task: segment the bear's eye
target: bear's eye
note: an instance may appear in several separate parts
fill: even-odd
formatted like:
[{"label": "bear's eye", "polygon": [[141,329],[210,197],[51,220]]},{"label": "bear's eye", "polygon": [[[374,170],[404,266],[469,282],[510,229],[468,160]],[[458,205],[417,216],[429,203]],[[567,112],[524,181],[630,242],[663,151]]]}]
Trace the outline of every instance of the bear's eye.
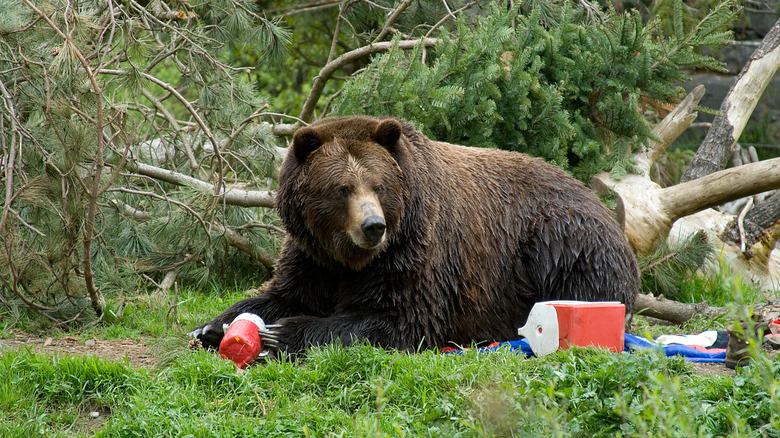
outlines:
[{"label": "bear's eye", "polygon": [[381,194],[384,190],[384,188],[381,184],[374,189],[374,191],[377,195]]},{"label": "bear's eye", "polygon": [[350,195],[350,191],[348,187],[344,186],[342,186],[337,189],[337,195],[341,198],[345,199],[346,198]]}]

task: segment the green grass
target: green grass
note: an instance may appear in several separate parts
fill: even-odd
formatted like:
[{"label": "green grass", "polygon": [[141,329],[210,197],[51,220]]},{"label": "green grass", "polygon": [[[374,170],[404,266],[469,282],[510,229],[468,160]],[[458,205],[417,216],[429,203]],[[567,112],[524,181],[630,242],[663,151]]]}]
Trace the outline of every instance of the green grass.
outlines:
[{"label": "green grass", "polygon": [[106,416],[96,437],[380,436],[767,436],[780,434],[780,364],[762,358],[735,376],[700,377],[683,359],[661,357],[655,353],[615,354],[593,349],[574,349],[531,360],[507,351],[484,354],[447,355],[429,351],[417,354],[390,352],[362,345],[348,348],[333,346],[314,350],[302,364],[283,361],[252,367],[240,375],[232,364],[210,353],[196,352],[181,355],[170,365],[157,370],[133,369],[129,365],[90,358],[50,357],[23,350],[0,355],[0,437],[82,436],[87,412],[100,411]]},{"label": "green grass", "polygon": [[[69,334],[104,339],[141,338],[154,345],[162,363],[154,369],[140,369],[91,357],[48,356],[32,350],[7,351],[0,355],[0,437],[77,436],[120,437],[389,436],[477,437],[482,436],[683,436],[780,436],[780,363],[758,354],[755,364],[732,375],[700,376],[681,358],[666,358],[653,351],[619,355],[592,349],[574,349],[531,360],[508,351],[480,354],[447,355],[431,351],[412,354],[389,352],[364,345],[350,347],[332,346],[313,350],[303,362],[276,361],[238,373],[232,363],[210,353],[186,351],[185,331],[244,296],[235,290],[211,295],[182,290],[175,315],[180,324],[174,324],[169,301],[144,296],[110,303],[114,314],[102,324]],[[715,294],[730,302],[746,300],[740,280],[720,275],[694,286],[700,295]],[[732,323],[728,316],[712,320],[697,318],[682,327],[661,328],[637,321],[635,334],[681,333],[724,328]],[[47,329],[35,316],[3,309],[0,334],[10,328]],[[48,328],[47,337],[68,333]],[[101,413],[97,420],[89,417],[92,412]]]}]

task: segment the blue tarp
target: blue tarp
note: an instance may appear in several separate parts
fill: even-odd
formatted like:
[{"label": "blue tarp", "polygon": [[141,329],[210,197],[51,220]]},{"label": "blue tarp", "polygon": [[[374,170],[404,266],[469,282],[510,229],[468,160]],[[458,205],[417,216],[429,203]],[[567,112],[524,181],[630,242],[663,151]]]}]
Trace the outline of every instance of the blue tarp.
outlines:
[{"label": "blue tarp", "polygon": [[[660,345],[640,336],[625,334],[625,344],[624,351],[630,352],[634,350],[643,349],[662,349],[667,357],[679,355],[684,357],[687,361],[702,363],[723,363],[725,360],[725,352],[718,352],[714,353],[706,352],[684,345]],[[478,351],[483,352],[488,352],[497,350],[503,348],[509,348],[515,351],[521,352],[529,356],[534,355],[526,339],[519,339],[521,340],[508,341],[500,343],[494,346],[479,348]],[[456,350],[449,353],[456,353],[460,350]]]},{"label": "blue tarp", "polygon": [[656,348],[660,348],[665,352],[666,356],[672,356],[679,355],[685,357],[685,359],[692,362],[707,363],[721,363],[725,362],[726,353],[723,351],[713,353],[703,351],[684,345],[678,345],[674,344],[661,346],[643,337],[629,334],[625,334],[625,351],[629,351],[639,349]]}]

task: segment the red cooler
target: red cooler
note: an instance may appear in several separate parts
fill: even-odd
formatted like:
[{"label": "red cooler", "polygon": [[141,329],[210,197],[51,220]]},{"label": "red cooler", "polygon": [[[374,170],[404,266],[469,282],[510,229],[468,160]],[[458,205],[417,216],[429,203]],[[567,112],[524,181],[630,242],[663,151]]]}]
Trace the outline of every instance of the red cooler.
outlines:
[{"label": "red cooler", "polygon": [[559,327],[559,349],[565,349],[572,345],[587,347],[592,346],[607,348],[614,352],[622,352],[624,348],[625,318],[625,305],[619,302],[548,301],[540,303],[556,308]]}]

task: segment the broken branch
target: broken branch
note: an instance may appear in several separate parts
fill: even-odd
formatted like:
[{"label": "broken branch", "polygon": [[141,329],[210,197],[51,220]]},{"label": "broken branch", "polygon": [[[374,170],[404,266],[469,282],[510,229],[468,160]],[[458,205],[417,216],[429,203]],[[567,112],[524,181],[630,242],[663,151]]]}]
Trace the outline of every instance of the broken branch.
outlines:
[{"label": "broken branch", "polygon": [[727,312],[726,308],[710,306],[706,301],[698,303],[682,303],[664,298],[661,296],[655,297],[650,294],[641,294],[637,294],[635,305],[635,314],[659,319],[676,324],[683,324],[692,318],[697,315],[712,316],[712,317],[724,314]]}]

